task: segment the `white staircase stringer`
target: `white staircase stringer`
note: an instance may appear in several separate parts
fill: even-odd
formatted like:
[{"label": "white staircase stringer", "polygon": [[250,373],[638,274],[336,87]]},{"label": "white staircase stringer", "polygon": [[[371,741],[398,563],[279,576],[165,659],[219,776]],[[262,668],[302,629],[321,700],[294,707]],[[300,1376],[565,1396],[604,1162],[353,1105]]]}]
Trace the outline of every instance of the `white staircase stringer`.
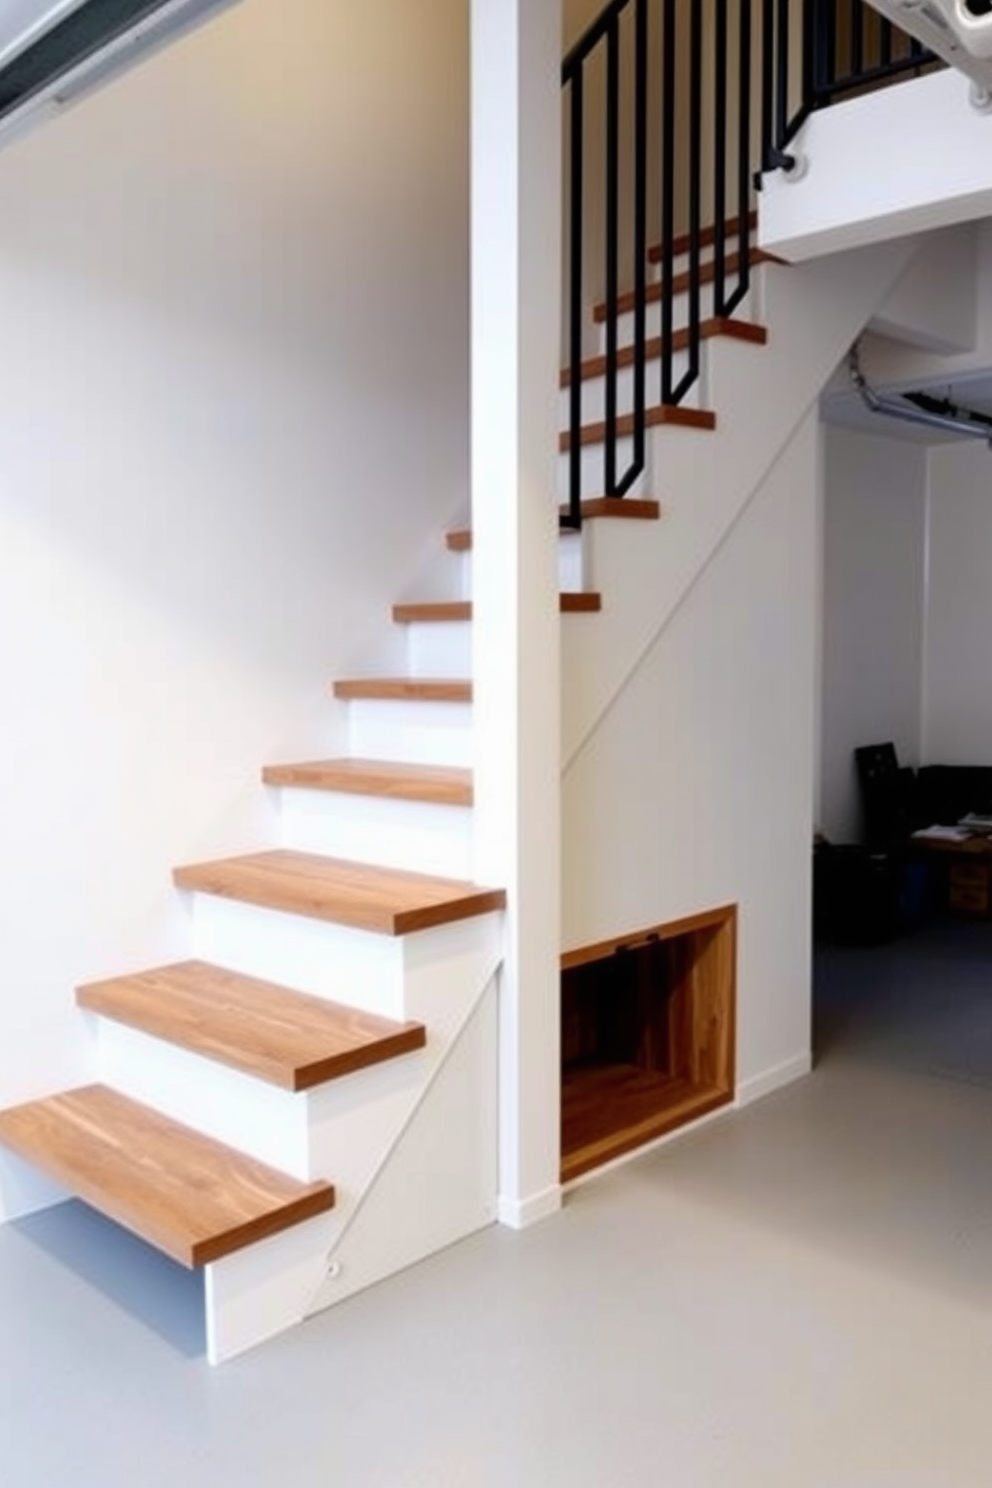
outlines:
[{"label": "white staircase stringer", "polygon": [[[407,963],[406,1013],[427,1028],[427,1046],[412,1056],[388,1062],[314,1091],[309,1115],[310,1178],[329,1177],[336,1185],[336,1207],[330,1218],[336,1244],[386,1165],[418,1107],[424,1102],[499,965],[503,949],[503,915],[495,914],[446,926],[448,944],[443,960],[434,958],[427,935],[407,937],[413,943]],[[422,956],[415,942],[423,938]]]},{"label": "white staircase stringer", "polygon": [[427,1049],[328,1086],[310,1098],[308,1112],[311,1175],[328,1176],[335,1186],[336,1206],[331,1212],[207,1266],[205,1293],[209,1360],[218,1364],[278,1334],[320,1310],[493,1221],[496,1212],[497,1148],[495,976],[502,956],[502,915],[445,927],[462,941],[440,965],[432,962],[428,935],[423,936],[422,956],[415,945],[408,960],[408,1010],[428,1025]]},{"label": "white staircase stringer", "polygon": [[497,997],[495,975],[486,984],[439,1067],[331,1253],[326,1278],[313,1297],[307,1313],[314,1314],[497,1220],[498,1151],[497,1076]]},{"label": "white staircase stringer", "polygon": [[611,595],[596,626],[578,636],[563,630],[563,763],[567,768],[731,528],[864,325],[887,296],[915,250],[912,242],[881,245],[796,268],[772,266],[758,270],[763,316],[770,338],[756,363],[754,347],[721,338],[707,344],[708,376],[718,423],[714,433],[667,427],[650,432],[651,460],[665,515],[661,523],[645,524],[632,544],[626,523],[590,523],[583,534],[589,585]]}]

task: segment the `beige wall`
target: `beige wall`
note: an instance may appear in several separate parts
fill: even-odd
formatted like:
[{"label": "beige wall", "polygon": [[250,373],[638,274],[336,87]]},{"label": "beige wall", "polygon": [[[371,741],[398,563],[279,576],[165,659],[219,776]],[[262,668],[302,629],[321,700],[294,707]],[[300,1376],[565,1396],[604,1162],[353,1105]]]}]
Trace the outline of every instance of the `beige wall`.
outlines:
[{"label": "beige wall", "polygon": [[[294,0],[292,27],[276,0],[249,0],[0,154],[0,693],[0,804],[6,852],[0,875],[0,1104],[87,1077],[90,1046],[71,1004],[76,982],[185,952],[185,923],[168,878],[173,862],[266,840],[271,829],[257,771],[267,759],[334,749],[334,713],[325,689],[388,624],[388,606],[467,494],[467,13],[463,0],[365,0],[353,7]],[[0,1166],[0,1214],[11,1197]]]}]

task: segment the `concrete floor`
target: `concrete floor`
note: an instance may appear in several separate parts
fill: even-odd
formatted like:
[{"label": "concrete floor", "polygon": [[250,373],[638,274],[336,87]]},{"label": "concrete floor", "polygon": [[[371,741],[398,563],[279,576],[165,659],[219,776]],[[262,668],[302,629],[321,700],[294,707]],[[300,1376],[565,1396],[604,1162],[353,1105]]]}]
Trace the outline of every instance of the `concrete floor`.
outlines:
[{"label": "concrete floor", "polygon": [[866,952],[833,952],[819,963],[822,1061],[812,1078],[575,1192],[562,1215],[520,1236],[494,1228],[216,1372],[201,1362],[197,1294],[188,1276],[85,1211],[70,1205],[0,1232],[0,1485],[20,1488],[462,1488],[984,1488],[992,1474],[992,925],[963,925]]}]

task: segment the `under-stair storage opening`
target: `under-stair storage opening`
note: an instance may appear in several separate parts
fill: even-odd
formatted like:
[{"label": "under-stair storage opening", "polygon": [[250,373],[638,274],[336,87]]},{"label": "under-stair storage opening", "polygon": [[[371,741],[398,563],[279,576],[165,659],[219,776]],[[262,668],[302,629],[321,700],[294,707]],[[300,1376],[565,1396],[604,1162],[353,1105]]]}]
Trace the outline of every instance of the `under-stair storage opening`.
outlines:
[{"label": "under-stair storage opening", "polygon": [[728,906],[567,953],[562,959],[562,1182],[569,1181],[734,1100],[736,969],[736,906]]}]

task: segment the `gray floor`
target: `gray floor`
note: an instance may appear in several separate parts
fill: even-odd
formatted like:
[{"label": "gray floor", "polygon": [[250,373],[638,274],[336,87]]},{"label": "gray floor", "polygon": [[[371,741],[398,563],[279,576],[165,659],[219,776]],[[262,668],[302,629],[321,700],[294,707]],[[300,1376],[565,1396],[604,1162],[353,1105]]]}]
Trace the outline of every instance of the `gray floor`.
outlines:
[{"label": "gray floor", "polygon": [[520,1236],[494,1229],[216,1372],[201,1362],[197,1299],[186,1275],[72,1205],[0,1231],[0,1483],[3,1488],[290,1488],[627,1488],[980,1488],[992,1482],[992,925],[963,925],[866,952],[834,951],[819,963],[821,1064],[809,1081],[576,1192],[561,1216]]}]

